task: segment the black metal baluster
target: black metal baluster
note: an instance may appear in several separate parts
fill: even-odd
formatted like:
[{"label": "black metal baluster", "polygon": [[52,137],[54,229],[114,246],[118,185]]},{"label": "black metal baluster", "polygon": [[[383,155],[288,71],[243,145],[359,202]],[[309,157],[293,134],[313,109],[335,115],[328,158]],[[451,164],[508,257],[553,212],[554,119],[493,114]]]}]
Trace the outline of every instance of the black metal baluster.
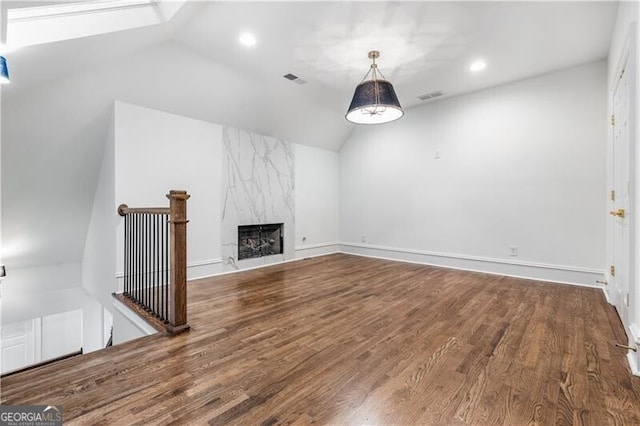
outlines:
[{"label": "black metal baluster", "polygon": [[134,264],[133,274],[134,280],[134,299],[137,303],[138,297],[138,287],[139,283],[138,279],[139,259],[139,249],[138,245],[139,237],[138,239],[139,225],[138,227],[139,218],[137,214],[133,216],[135,225],[134,230]]},{"label": "black metal baluster", "polygon": [[132,249],[132,267],[131,271],[132,279],[132,299],[136,301],[136,295],[137,279],[136,275],[137,271],[137,215],[132,215],[131,245]]},{"label": "black metal baluster", "polygon": [[148,253],[149,249],[148,226],[148,214],[144,214],[144,239],[145,249],[143,261],[144,275],[144,305],[148,311],[149,303],[149,288],[147,276],[148,266]]},{"label": "black metal baluster", "polygon": [[141,298],[142,306],[146,308],[146,278],[145,274],[146,264],[146,252],[147,248],[146,229],[146,216],[144,213],[141,215],[142,221],[142,225],[141,229],[142,233],[142,246],[141,269],[141,276],[142,284],[141,291],[142,289]]},{"label": "black metal baluster", "polygon": [[145,276],[147,243],[146,238],[146,215],[142,213],[142,247],[141,268],[142,288],[141,301],[143,307],[146,307],[146,278]]},{"label": "black metal baluster", "polygon": [[154,293],[154,314],[158,317],[158,291],[157,284],[158,286],[157,279],[157,267],[158,267],[157,263],[158,243],[157,233],[158,221],[158,215],[154,215],[154,222],[153,231],[154,229],[153,237],[154,245],[153,243],[154,248],[153,259],[153,271]]},{"label": "black metal baluster", "polygon": [[164,258],[164,243],[165,237],[164,228],[165,216],[164,213],[161,217],[160,230],[161,235],[160,250],[161,250],[160,257],[161,268],[160,274],[161,296],[161,305],[160,309],[162,313],[162,318],[164,322],[166,320],[165,303],[165,292],[164,271],[165,267]]},{"label": "black metal baluster", "polygon": [[160,317],[160,319],[164,320],[163,303],[163,295],[162,274],[162,270],[163,266],[162,262],[163,250],[162,252],[163,242],[163,230],[162,226],[164,215],[159,215],[158,230],[159,235],[158,236],[158,263],[157,278],[159,289],[159,303],[158,310]]},{"label": "black metal baluster", "polygon": [[157,276],[159,288],[159,311],[161,319],[164,320],[163,301],[163,293],[162,272],[163,264],[162,260],[163,252],[163,226],[164,215],[160,215],[159,218],[158,230],[159,234],[158,255],[158,269]]},{"label": "black metal baluster", "polygon": [[154,216],[150,214],[148,218],[148,228],[149,236],[148,234],[149,248],[148,258],[147,260],[149,268],[148,267],[147,273],[149,288],[149,308],[151,313],[155,312],[154,311],[153,294],[153,285],[152,274],[153,268],[152,264],[153,248],[153,232],[152,228],[153,224],[152,220]]},{"label": "black metal baluster", "polygon": [[125,222],[124,222],[127,229],[125,233],[125,245],[127,249],[126,264],[127,262],[125,277],[126,282],[127,280],[127,295],[131,298],[131,216],[127,214],[124,218]]},{"label": "black metal baluster", "polygon": [[151,313],[155,313],[154,304],[154,297],[153,272],[153,254],[154,250],[153,227],[153,219],[154,215],[150,214],[149,217],[149,228],[148,226],[149,234],[149,253],[148,260],[149,268],[147,272],[148,277],[149,281],[149,306]]},{"label": "black metal baluster", "polygon": [[144,307],[144,256],[145,247],[144,230],[144,214],[140,214],[140,266],[139,270],[140,282],[140,286],[139,303]]},{"label": "black metal baluster", "polygon": [[129,288],[129,297],[132,298],[133,296],[132,292],[133,290],[133,247],[133,231],[134,227],[133,218],[131,215],[126,215],[129,222],[129,231],[127,236],[128,240],[129,254],[129,259],[128,264],[129,268],[128,272],[129,278],[128,276]]},{"label": "black metal baluster", "polygon": [[128,292],[127,268],[128,264],[128,245],[127,247],[128,239],[127,235],[128,227],[128,214],[124,219],[124,275],[123,279],[124,283],[124,294],[126,295]]},{"label": "black metal baluster", "polygon": [[149,276],[151,296],[150,303],[151,312],[155,315],[155,296],[154,273],[153,275],[154,270],[155,242],[155,231],[154,227],[155,223],[155,216],[153,213],[150,217],[150,224],[149,228],[150,232],[150,244],[149,263],[150,267],[149,271]]},{"label": "black metal baluster", "polygon": [[140,303],[141,295],[141,278],[140,274],[142,261],[142,246],[141,223],[141,216],[138,214],[136,215],[137,219],[137,258],[136,277],[137,281],[136,290],[136,302]]},{"label": "black metal baluster", "polygon": [[169,215],[165,215],[164,231],[165,235],[165,240],[163,244],[164,256],[164,269],[165,273],[164,282],[165,304],[164,308],[165,314],[165,321],[168,321],[169,303],[168,297],[169,285],[169,264],[168,257],[169,235],[168,229],[169,225]]},{"label": "black metal baluster", "polygon": [[133,299],[135,298],[135,261],[136,250],[135,247],[135,233],[136,227],[135,220],[135,216],[131,215],[130,218],[130,225],[129,236],[130,240],[129,244],[130,248],[130,266],[129,270],[130,278],[129,276],[130,286],[130,298]]},{"label": "black metal baluster", "polygon": [[158,215],[157,220],[157,240],[156,263],[156,282],[158,294],[157,297],[157,309],[158,315],[162,320],[162,297],[161,276],[161,272],[162,264],[161,260],[162,252],[162,236],[161,231],[162,219],[162,215]]},{"label": "black metal baluster", "polygon": [[161,319],[163,319],[162,308],[162,288],[161,284],[162,252],[162,220],[163,216],[159,214],[158,219],[158,249],[156,257],[157,257],[156,281],[158,286],[158,312]]},{"label": "black metal baluster", "polygon": [[153,268],[154,244],[154,236],[153,227],[154,215],[150,213],[149,218],[149,245],[150,247],[148,263],[149,261],[149,268],[148,272],[150,297],[149,305],[151,313],[155,314],[154,290],[153,275]]}]

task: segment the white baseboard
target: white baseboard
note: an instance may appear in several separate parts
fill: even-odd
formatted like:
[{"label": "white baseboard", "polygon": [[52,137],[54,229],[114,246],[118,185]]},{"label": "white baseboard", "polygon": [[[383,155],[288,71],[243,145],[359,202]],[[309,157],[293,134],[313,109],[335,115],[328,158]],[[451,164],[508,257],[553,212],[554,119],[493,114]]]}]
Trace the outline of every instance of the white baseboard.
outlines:
[{"label": "white baseboard", "polygon": [[[587,268],[501,259],[414,250],[347,242],[329,242],[295,247],[295,258],[286,260],[278,263],[284,263],[312,257],[322,256],[339,252],[368,257],[422,264],[521,278],[591,287],[602,288],[608,301],[607,287],[594,282],[603,279],[605,272],[601,270]],[[224,271],[221,258],[190,262],[187,266],[187,280],[192,280],[264,267],[274,265],[275,263],[230,271]],[[119,291],[122,291],[122,281],[124,273],[120,272],[116,275]]]},{"label": "white baseboard", "polygon": [[329,242],[327,243],[323,243],[311,245],[299,246],[295,248],[295,258],[298,259],[320,256],[339,252],[339,242]]},{"label": "white baseboard", "polygon": [[[222,259],[220,259],[220,266],[219,270],[206,276],[200,276],[197,278],[204,278],[230,274],[259,269],[280,264],[288,263],[302,260],[307,258],[323,256],[339,252],[338,251],[339,243],[335,242],[328,243],[322,243],[313,245],[299,246],[295,248],[295,258],[284,260],[277,262],[248,266],[241,269],[225,271],[222,270]],[[196,279],[194,278],[189,278],[190,279]]]},{"label": "white baseboard", "polygon": [[192,262],[187,265],[187,280],[191,280],[209,277],[218,274],[222,272],[222,258],[219,258],[196,262]]},{"label": "white baseboard", "polygon": [[[608,285],[603,285],[602,288],[606,301],[611,305],[613,304],[610,298]],[[604,280],[607,284],[611,282],[611,277],[608,271],[605,270],[604,275]]]},{"label": "white baseboard", "polygon": [[[298,252],[299,248],[296,248],[296,257],[292,259],[289,259],[278,262],[252,266],[237,270],[223,271],[210,276],[215,276],[231,274],[253,270],[288,263],[294,262],[310,258],[323,256],[333,254],[338,252],[338,243],[328,243],[326,244],[320,244],[313,246],[308,246],[311,250],[316,250],[316,253],[308,253],[301,255],[302,251]],[[334,250],[330,248],[334,246]],[[306,248],[302,249],[306,251]]]},{"label": "white baseboard", "polygon": [[627,353],[627,358],[633,375],[640,376],[640,328],[635,323],[631,323],[629,327],[629,332],[630,340],[636,348],[636,352],[629,350]]},{"label": "white baseboard", "polygon": [[[640,328],[633,323],[626,325],[619,316],[617,309],[616,310],[616,314],[623,324],[623,327],[628,338],[628,341],[631,346],[635,346],[637,349],[635,352],[631,350],[627,351],[627,358],[632,374],[636,376],[640,376]],[[608,287],[604,286],[603,289],[607,303],[613,306],[613,303],[609,296],[609,291]],[[611,277],[609,273],[605,271],[605,281],[609,283]]]},{"label": "white baseboard", "polygon": [[340,252],[344,253],[384,259],[431,265],[463,270],[529,279],[597,288],[603,288],[601,284],[596,283],[596,279],[602,281],[605,271],[596,269],[561,265],[537,263],[533,262],[444,253],[380,246],[358,243],[340,242]]},{"label": "white baseboard", "polygon": [[[329,242],[295,247],[295,258],[278,263],[288,262],[311,257],[322,256],[339,252],[369,257],[423,264],[493,274],[591,287],[602,288],[608,302],[609,298],[606,286],[598,284],[596,280],[603,281],[603,276],[608,280],[603,270],[562,265],[548,264],[473,256],[405,249],[348,242]],[[209,277],[231,272],[236,272],[268,266],[273,264],[264,265],[233,271],[223,271],[222,258],[199,261],[191,262],[187,265],[187,280],[192,280]],[[122,287],[123,271],[116,274],[120,290]]]},{"label": "white baseboard", "polygon": [[637,352],[629,351],[628,351],[627,355],[627,359],[629,363],[631,371],[634,376],[636,376],[640,377],[640,365],[639,367],[638,362],[637,358],[638,358]]}]

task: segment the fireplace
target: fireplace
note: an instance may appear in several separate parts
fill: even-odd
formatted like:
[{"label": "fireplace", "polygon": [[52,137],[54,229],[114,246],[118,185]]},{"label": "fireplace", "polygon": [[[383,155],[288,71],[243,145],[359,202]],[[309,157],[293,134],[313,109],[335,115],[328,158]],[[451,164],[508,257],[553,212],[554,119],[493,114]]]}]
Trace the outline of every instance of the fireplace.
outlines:
[{"label": "fireplace", "polygon": [[255,258],[283,253],[283,223],[277,224],[264,224],[256,225],[238,226],[238,260]]}]

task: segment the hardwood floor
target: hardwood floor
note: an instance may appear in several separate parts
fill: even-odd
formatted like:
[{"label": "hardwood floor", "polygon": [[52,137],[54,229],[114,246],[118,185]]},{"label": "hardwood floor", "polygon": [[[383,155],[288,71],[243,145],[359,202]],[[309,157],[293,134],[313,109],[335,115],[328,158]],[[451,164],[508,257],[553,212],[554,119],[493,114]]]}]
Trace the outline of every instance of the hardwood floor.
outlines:
[{"label": "hardwood floor", "polygon": [[245,425],[304,424],[412,424],[447,425],[507,424],[511,425],[542,424],[640,425],[640,378],[630,376],[624,350],[613,347],[614,341],[623,341],[623,327],[600,290],[560,285],[338,254],[189,283],[188,309],[191,331],[173,338],[151,336],[54,365],[10,376],[2,380],[2,404],[63,404],[65,424],[131,425],[136,424],[240,424]]}]

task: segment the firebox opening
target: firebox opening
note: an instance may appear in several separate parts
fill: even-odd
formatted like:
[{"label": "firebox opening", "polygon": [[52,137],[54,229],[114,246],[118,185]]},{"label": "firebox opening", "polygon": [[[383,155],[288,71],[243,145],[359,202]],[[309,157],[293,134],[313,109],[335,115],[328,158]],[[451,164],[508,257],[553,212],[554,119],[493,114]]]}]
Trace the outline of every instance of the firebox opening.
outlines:
[{"label": "firebox opening", "polygon": [[240,226],[238,228],[238,260],[267,256],[284,253],[283,248],[283,223],[278,224],[267,224]]}]

